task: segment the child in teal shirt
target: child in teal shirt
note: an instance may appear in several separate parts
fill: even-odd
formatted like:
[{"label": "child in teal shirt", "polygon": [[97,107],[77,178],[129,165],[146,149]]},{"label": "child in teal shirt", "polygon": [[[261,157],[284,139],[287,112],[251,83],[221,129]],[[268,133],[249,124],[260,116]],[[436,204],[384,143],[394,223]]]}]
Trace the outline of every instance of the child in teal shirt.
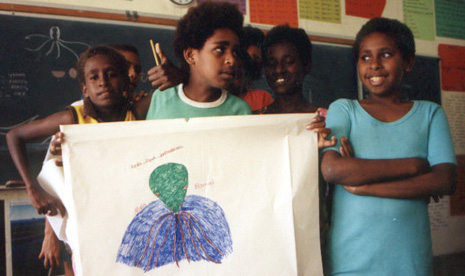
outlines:
[{"label": "child in teal shirt", "polygon": [[448,195],[453,193],[456,183],[457,169],[450,131],[444,111],[440,105],[425,101],[409,101],[401,97],[403,75],[413,67],[415,48],[413,34],[407,26],[396,20],[383,18],[374,18],[364,25],[359,32],[354,45],[360,80],[369,93],[367,98],[359,101],[342,99],[331,104],[327,117],[327,124],[337,138],[348,137],[354,153],[344,151],[341,157],[338,146],[326,150],[322,158],[322,173],[327,181],[335,184],[332,213],[326,260],[329,275],[432,275],[432,250],[429,218],[426,198],[435,195]]}]

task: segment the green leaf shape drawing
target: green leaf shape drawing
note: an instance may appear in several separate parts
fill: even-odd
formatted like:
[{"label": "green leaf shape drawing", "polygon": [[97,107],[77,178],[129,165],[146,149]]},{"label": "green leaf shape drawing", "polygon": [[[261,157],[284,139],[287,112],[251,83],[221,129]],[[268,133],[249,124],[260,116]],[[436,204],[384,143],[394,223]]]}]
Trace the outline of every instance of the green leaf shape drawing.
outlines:
[{"label": "green leaf shape drawing", "polygon": [[187,169],[184,165],[177,163],[166,163],[168,164],[161,165],[154,169],[149,178],[149,186],[152,191],[172,212],[177,213],[183,204],[188,188],[188,173]]}]

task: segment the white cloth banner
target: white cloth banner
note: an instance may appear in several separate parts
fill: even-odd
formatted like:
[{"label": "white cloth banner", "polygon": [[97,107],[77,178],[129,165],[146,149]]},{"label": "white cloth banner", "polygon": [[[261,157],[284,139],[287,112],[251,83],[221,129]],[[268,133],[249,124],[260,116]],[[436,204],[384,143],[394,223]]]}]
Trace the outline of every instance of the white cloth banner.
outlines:
[{"label": "white cloth banner", "polygon": [[322,275],[319,234],[318,173],[317,135],[304,128],[315,114],[288,114],[284,115],[258,115],[112,123],[91,125],[73,125],[61,126],[65,136],[63,153],[66,198],[70,199],[66,205],[69,217],[66,231],[73,254],[73,261],[77,275]]}]

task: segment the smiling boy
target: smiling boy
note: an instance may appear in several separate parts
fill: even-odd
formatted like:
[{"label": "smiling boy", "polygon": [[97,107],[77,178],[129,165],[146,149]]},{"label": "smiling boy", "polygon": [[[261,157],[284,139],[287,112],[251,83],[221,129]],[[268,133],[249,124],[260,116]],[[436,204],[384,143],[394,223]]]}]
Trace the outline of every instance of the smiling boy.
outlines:
[{"label": "smiling boy", "polygon": [[[66,211],[60,199],[48,194],[40,185],[35,177],[31,174],[30,165],[27,154],[26,143],[35,140],[42,140],[55,134],[59,129],[59,125],[74,124],[87,124],[92,123],[136,120],[135,116],[129,107],[129,104],[123,94],[129,87],[128,64],[124,57],[115,50],[105,46],[96,46],[88,49],[81,55],[77,65],[80,86],[85,98],[82,104],[68,107],[67,110],[55,113],[43,119],[37,120],[13,129],[7,133],[7,141],[11,156],[26,186],[29,200],[39,214],[46,214],[52,216],[58,215],[58,210],[63,217]],[[59,251],[56,247],[59,243],[56,236],[47,221],[46,226],[44,243],[40,256],[44,258],[44,264],[45,268],[57,266],[60,262]],[[70,264],[65,262],[66,275],[72,275],[72,270]]]}]

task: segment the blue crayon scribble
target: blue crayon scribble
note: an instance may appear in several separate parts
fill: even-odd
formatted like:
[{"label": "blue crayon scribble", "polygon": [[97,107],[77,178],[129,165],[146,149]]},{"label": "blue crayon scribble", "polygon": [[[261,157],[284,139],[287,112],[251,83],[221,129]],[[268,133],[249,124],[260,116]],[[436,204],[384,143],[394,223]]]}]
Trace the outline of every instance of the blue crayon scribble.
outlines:
[{"label": "blue crayon scribble", "polygon": [[184,200],[178,212],[172,212],[162,200],[153,201],[137,214],[129,225],[123,237],[118,253],[116,261],[131,266],[138,267],[146,271],[175,262],[179,267],[179,262],[185,259],[189,262],[202,260],[216,263],[220,263],[223,258],[232,252],[232,242],[230,230],[222,208],[215,202],[207,198],[196,195],[187,195]]}]

